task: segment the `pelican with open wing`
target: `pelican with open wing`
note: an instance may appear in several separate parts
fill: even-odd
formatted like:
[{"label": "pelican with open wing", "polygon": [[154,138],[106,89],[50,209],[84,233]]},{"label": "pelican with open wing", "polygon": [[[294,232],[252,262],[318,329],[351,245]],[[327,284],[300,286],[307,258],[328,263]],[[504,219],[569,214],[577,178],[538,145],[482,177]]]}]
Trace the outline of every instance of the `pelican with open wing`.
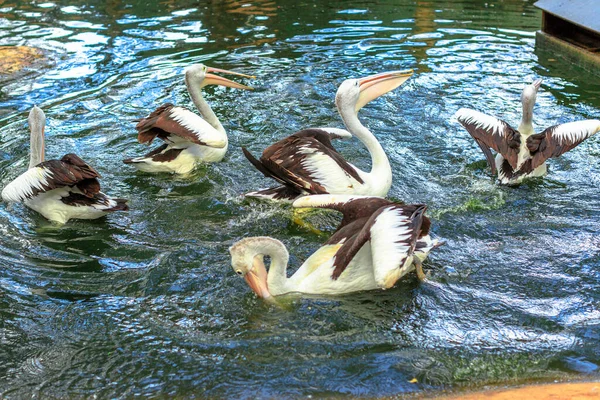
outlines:
[{"label": "pelican with open wing", "polygon": [[[286,272],[289,256],[285,246],[278,240],[268,237],[255,237],[242,239],[230,248],[233,270],[242,277],[259,297],[266,298],[293,292],[312,294],[339,294],[367,290],[391,288],[399,279],[416,268],[419,278],[424,279],[421,263],[438,243],[437,239],[432,239],[429,233],[430,221],[424,214],[426,205],[404,205],[378,197],[343,195],[312,195],[298,198],[292,205],[297,208],[327,208],[342,212],[343,218],[340,226],[327,242],[307,259],[291,277],[287,277]],[[265,255],[272,259],[268,273],[264,262]]]},{"label": "pelican with open wing", "polygon": [[[533,110],[537,93],[543,80],[539,79],[524,88],[521,97],[523,112],[521,122],[516,130],[507,123],[499,119],[471,109],[461,108],[456,114],[457,119],[467,130],[477,143],[485,155],[493,174],[497,173],[500,183],[504,184],[513,185],[521,183],[525,178],[542,176],[547,173],[546,161],[550,158],[559,156],[577,146],[586,139],[600,131],[600,120],[585,120],[552,126],[539,133],[535,133],[532,121]],[[495,150],[498,154],[494,158],[490,149]]]}]

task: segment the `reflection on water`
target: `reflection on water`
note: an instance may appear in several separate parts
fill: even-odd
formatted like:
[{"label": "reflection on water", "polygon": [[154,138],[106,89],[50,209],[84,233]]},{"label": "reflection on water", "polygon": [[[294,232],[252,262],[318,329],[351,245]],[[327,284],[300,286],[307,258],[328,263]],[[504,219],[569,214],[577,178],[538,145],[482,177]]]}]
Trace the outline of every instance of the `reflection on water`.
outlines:
[{"label": "reflection on water", "polygon": [[[443,4],[431,1],[332,1],[234,0],[202,4],[187,1],[111,2],[0,2],[0,45],[26,45],[42,49],[48,63],[5,82],[0,91],[0,186],[26,169],[28,148],[26,113],[34,103],[44,108],[48,117],[47,153],[51,159],[73,151],[85,156],[103,175],[103,184],[111,195],[131,199],[131,212],[94,221],[75,221],[58,229],[20,205],[0,204],[0,397],[125,397],[156,395],[186,397],[264,397],[347,394],[377,396],[453,387],[597,376],[600,359],[600,274],[599,227],[600,147],[596,138],[551,163],[549,177],[514,188],[497,187],[489,175],[482,153],[451,116],[462,105],[488,111],[514,124],[520,118],[518,100],[522,86],[537,77],[545,78],[533,121],[540,127],[599,115],[600,87],[596,81],[534,49],[534,35],[541,17],[530,1],[483,2],[466,0]],[[298,266],[324,240],[290,223],[288,208],[246,201],[239,194],[271,184],[245,162],[240,145],[257,154],[268,144],[304,126],[342,126],[333,106],[334,91],[344,78],[412,67],[417,73],[401,89],[386,95],[360,112],[388,153],[395,174],[391,198],[428,204],[435,233],[447,242],[426,263],[432,279],[424,285],[411,276],[391,290],[329,298],[286,298],[283,310],[259,302],[229,267],[227,246],[246,235],[269,235],[284,240],[292,255],[291,265]],[[254,93],[209,87],[206,96],[228,130],[231,148],[223,163],[205,166],[184,178],[136,173],[119,161],[146,151],[137,142],[132,122],[165,101],[191,106],[182,77],[183,67],[198,62],[257,75]],[[354,140],[339,144],[340,151],[361,168],[368,168],[368,153]],[[331,232],[340,217],[319,213],[312,217],[320,228]]]}]

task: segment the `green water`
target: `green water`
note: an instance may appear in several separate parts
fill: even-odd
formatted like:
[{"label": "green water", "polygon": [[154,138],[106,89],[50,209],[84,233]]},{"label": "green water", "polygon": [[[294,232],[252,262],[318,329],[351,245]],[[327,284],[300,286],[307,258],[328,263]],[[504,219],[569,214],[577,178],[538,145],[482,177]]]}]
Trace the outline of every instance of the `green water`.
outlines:
[{"label": "green water", "polygon": [[[550,164],[548,178],[513,188],[495,186],[477,144],[451,117],[462,105],[486,111],[517,125],[520,114],[518,100],[523,84],[544,78],[533,121],[539,127],[600,116],[600,84],[596,78],[536,50],[534,34],[542,19],[532,0],[478,1],[256,1],[69,2],[0,2],[0,45],[20,44],[43,48],[47,60],[13,78],[3,78],[0,94],[0,187],[27,168],[28,140],[26,114],[34,103],[47,113],[47,156],[54,159],[70,151],[80,154],[102,174],[106,193],[130,199],[131,212],[90,222],[74,221],[58,229],[24,206],[0,204],[0,398],[110,398],[157,397],[200,398],[275,398],[402,395],[417,392],[558,379],[598,379],[600,360],[600,204],[600,141],[595,137]],[[369,104],[359,114],[386,148],[394,173],[391,198],[428,204],[435,234],[447,242],[425,262],[431,281],[423,285],[410,275],[391,290],[327,298],[288,298],[283,309],[258,301],[229,265],[228,246],[247,235],[270,235],[287,244],[294,269],[326,239],[291,224],[289,208],[244,200],[242,193],[272,184],[245,161],[240,145],[258,155],[267,145],[305,126],[342,126],[332,101],[342,79],[412,67],[416,73],[403,87]],[[224,162],[201,167],[188,178],[137,173],[119,160],[147,152],[137,141],[133,122],[164,102],[192,106],[181,77],[184,66],[197,62],[256,75],[255,92],[209,87],[205,94],[229,133],[230,147]],[[349,161],[368,169],[368,152],[356,139],[336,145]],[[321,229],[331,233],[339,220],[337,215],[317,213],[308,218]]]}]

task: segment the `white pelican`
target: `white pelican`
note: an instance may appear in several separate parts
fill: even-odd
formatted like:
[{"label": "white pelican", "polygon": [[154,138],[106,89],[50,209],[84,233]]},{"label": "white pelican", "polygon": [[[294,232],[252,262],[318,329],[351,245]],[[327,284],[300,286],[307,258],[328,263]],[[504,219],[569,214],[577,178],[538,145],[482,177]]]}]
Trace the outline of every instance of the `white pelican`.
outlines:
[{"label": "white pelican", "polygon": [[[438,240],[432,240],[429,234],[430,222],[424,214],[426,205],[404,205],[392,202],[379,197],[342,195],[309,195],[295,200],[293,206],[297,208],[312,207],[333,209],[344,213],[341,224],[329,240],[306,260],[292,276],[288,278],[286,272],[289,255],[284,245],[278,240],[268,237],[255,237],[242,239],[230,248],[232,267],[237,274],[244,278],[253,291],[262,299],[293,292],[312,294],[339,294],[365,290],[390,288],[403,276],[413,270],[416,266],[418,277],[424,279],[421,263],[432,249],[438,245]],[[264,264],[264,256],[270,256],[271,262],[268,274]]]},{"label": "white pelican", "polygon": [[[600,131],[600,120],[587,120],[567,123],[550,127],[540,133],[536,134],[532,123],[532,117],[537,93],[543,80],[539,79],[524,88],[521,98],[523,112],[522,119],[516,131],[504,121],[471,109],[461,108],[455,115],[460,123],[464,126],[477,143],[484,153],[493,174],[498,174],[498,178],[501,184],[515,185],[521,183],[525,178],[544,176],[547,172],[546,160],[552,157],[557,157],[575,147],[587,138]],[[490,148],[498,152],[494,161]]]},{"label": "white pelican", "polygon": [[95,219],[115,211],[128,211],[127,200],[110,198],[100,191],[99,173],[75,154],[67,154],[59,160],[52,160],[44,161],[45,153],[44,133],[45,125],[45,115],[41,109],[34,106],[29,115],[28,120],[31,132],[30,143],[30,160],[29,169],[6,186],[1,192],[2,200],[10,202],[22,202],[28,207],[43,215],[48,220],[63,224],[72,218],[81,219]]},{"label": "white pelican", "polygon": [[209,67],[202,64],[195,64],[185,69],[185,82],[191,98],[202,117],[183,107],[179,107],[169,103],[162,105],[145,118],[139,121],[136,127],[138,134],[138,142],[150,144],[157,137],[166,143],[143,156],[124,160],[124,163],[133,165],[140,170],[146,172],[167,172],[181,174],[189,173],[200,162],[217,162],[222,160],[227,150],[228,140],[226,132],[218,118],[202,96],[201,89],[208,85],[217,85],[241,89],[251,90],[252,88],[210,73],[213,72],[225,73],[250,78],[255,77],[231,71]]},{"label": "white pelican", "polygon": [[[258,161],[243,147],[243,152],[251,163],[267,177],[271,177],[283,186],[247,193],[246,196],[276,200],[285,200],[289,201],[306,194],[346,194],[380,196],[386,196],[392,184],[392,173],[389,161],[382,147],[375,137],[359,120],[357,114],[360,109],[371,101],[403,84],[413,74],[412,70],[381,73],[359,79],[350,79],[343,81],[337,91],[335,101],[339,113],[348,131],[332,128],[315,128],[300,131],[266,148]],[[355,136],[367,147],[372,159],[372,168],[370,172],[363,171],[346,161],[331,144],[331,139],[351,137]]]}]

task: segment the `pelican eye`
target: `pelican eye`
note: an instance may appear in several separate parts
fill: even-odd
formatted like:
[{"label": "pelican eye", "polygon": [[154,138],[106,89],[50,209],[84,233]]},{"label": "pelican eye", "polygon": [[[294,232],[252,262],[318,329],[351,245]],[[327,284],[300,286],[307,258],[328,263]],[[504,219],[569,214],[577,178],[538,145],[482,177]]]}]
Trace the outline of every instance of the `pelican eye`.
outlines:
[{"label": "pelican eye", "polygon": [[236,274],[240,275],[241,277],[243,274],[244,273],[240,270],[236,270],[236,272],[235,270]]}]

